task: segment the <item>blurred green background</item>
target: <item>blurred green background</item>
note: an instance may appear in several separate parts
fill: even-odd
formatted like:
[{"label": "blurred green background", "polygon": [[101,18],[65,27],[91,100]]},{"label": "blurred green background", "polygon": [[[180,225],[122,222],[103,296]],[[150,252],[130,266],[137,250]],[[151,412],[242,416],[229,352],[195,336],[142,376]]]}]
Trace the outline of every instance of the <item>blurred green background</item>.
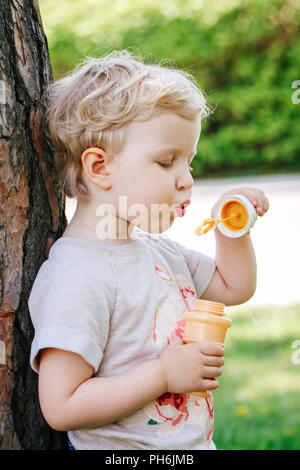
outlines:
[{"label": "blurred green background", "polygon": [[226,335],[224,372],[219,379],[219,387],[214,393],[214,410],[215,414],[214,439],[217,449],[224,450],[300,450],[300,424],[299,401],[300,379],[299,375],[300,363],[300,341],[294,339],[299,337],[300,304],[285,306],[269,305],[259,306],[239,306],[225,308],[226,314],[233,322]]},{"label": "blurred green background", "polygon": [[[209,104],[216,108],[214,114],[206,121],[198,147],[198,154],[193,163],[195,178],[225,176],[269,174],[300,171],[300,150],[299,127],[300,105],[292,102],[292,95],[298,91],[292,88],[293,81],[300,80],[300,37],[299,32],[300,0],[83,0],[39,0],[44,29],[47,35],[54,78],[58,77],[71,69],[85,56],[100,56],[114,49],[128,48],[132,51],[144,56],[150,61],[170,60],[177,66],[194,74],[200,86],[207,95]],[[300,87],[296,98],[300,102]]]},{"label": "blurred green background", "polygon": [[[300,104],[292,103],[293,82],[300,79],[300,37],[299,32],[300,0],[39,0],[44,29],[48,40],[53,73],[55,79],[72,69],[85,56],[101,56],[114,49],[126,48],[155,62],[167,59],[176,66],[193,73],[215,111],[205,122],[198,146],[198,153],[193,162],[193,178],[246,175],[260,175],[300,171],[300,149],[299,128]],[[300,304],[284,307],[233,307],[227,310],[235,325],[227,333],[225,361],[219,389],[214,392],[215,414],[214,441],[218,449],[300,449],[299,378],[299,365],[294,359],[292,345],[295,339],[295,325],[299,324]]]}]

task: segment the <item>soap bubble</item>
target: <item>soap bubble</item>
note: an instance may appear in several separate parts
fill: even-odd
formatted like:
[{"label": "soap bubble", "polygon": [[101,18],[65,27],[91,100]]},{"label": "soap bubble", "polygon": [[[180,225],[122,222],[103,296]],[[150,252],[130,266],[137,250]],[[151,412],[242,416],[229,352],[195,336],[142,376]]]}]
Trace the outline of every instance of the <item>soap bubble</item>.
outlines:
[{"label": "soap bubble", "polygon": [[265,327],[271,324],[271,323],[274,324],[278,319],[276,309],[274,306],[270,305],[258,305],[251,309],[249,313],[251,319],[253,323],[259,327]]}]

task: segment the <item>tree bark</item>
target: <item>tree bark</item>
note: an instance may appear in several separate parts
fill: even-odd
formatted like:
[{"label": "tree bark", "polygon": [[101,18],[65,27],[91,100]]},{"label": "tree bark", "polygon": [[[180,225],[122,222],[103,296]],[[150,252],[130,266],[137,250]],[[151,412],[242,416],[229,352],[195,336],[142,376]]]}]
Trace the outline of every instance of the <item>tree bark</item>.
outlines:
[{"label": "tree bark", "polygon": [[47,257],[50,247],[63,232],[66,226],[64,193],[58,183],[54,167],[54,152],[43,132],[43,109],[40,99],[45,88],[52,79],[47,42],[42,26],[37,0],[0,0],[0,449],[65,449],[67,444],[66,434],[52,430],[43,419],[38,402],[37,375],[29,365],[30,348],[34,333],[29,314],[27,301],[35,278],[40,267]]}]

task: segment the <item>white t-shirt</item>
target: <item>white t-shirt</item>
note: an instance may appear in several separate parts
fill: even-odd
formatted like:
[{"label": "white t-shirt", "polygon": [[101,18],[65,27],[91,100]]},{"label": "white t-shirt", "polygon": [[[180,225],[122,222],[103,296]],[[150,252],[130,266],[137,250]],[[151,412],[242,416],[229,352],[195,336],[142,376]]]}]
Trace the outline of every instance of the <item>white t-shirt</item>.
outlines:
[{"label": "white t-shirt", "polygon": [[[71,351],[80,355],[94,368],[94,376],[110,376],[123,373],[147,361],[158,358],[166,347],[176,336],[183,337],[184,324],[183,313],[192,309],[196,298],[200,298],[212,279],[215,269],[215,259],[196,251],[189,249],[163,234],[151,239],[146,233],[136,229],[136,239],[128,245],[108,246],[76,238],[62,237],[51,246],[48,259],[41,266],[32,288],[29,300],[29,309],[35,332],[31,348],[30,365],[38,374],[39,362],[39,350],[49,347]],[[213,427],[213,399],[199,397],[186,393],[166,393],[124,419],[93,429],[83,429],[68,432],[69,437],[76,450],[113,449],[119,450],[126,449],[186,449],[191,450],[216,448],[212,441]]]}]

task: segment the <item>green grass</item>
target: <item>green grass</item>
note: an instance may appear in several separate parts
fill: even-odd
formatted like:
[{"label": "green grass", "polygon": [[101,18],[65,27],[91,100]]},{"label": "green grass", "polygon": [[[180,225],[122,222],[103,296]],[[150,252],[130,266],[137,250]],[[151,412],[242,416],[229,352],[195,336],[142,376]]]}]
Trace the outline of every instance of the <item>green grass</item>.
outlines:
[{"label": "green grass", "polygon": [[300,304],[291,306],[251,308],[243,306],[226,308],[226,313],[232,320],[232,325],[227,333],[225,345],[225,363],[222,375],[219,379],[220,386],[214,393],[215,422],[214,439],[217,449],[224,449],[287,450],[300,450],[300,355],[293,344],[296,340],[300,340]]}]

